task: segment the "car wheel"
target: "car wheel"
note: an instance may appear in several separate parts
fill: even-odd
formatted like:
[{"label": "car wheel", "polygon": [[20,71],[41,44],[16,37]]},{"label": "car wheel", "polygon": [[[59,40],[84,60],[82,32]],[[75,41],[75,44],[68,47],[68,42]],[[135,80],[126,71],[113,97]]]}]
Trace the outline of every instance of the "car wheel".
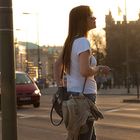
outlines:
[{"label": "car wheel", "polygon": [[35,103],[33,104],[34,108],[36,108],[40,107],[40,103]]}]

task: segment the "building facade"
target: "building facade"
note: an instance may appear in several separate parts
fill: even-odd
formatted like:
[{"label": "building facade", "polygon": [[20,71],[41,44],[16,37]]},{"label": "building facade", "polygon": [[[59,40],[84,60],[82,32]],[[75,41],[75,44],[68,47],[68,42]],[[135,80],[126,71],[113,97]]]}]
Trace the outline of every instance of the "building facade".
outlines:
[{"label": "building facade", "polygon": [[127,22],[125,15],[123,21],[118,21],[116,22],[112,16],[111,12],[110,11],[108,15],[106,15],[106,25],[105,29],[106,33],[106,50],[107,54],[106,59],[106,64],[112,68],[114,75],[115,84],[118,85],[123,84],[124,86],[129,78],[130,84],[135,85],[138,80],[140,76],[140,31],[140,12],[139,15],[139,19],[136,21],[131,21]]},{"label": "building facade", "polygon": [[[15,45],[15,59],[16,67],[15,65],[16,70],[20,71],[24,71],[28,73],[32,78],[38,79],[38,65],[40,68],[40,78],[46,79],[50,81],[51,80],[53,80],[53,64],[59,55],[62,50],[62,47],[60,46],[43,46],[39,47],[39,51],[35,44],[34,47],[32,43],[31,42],[31,47],[29,42],[27,47],[27,43],[21,43],[16,42]],[[40,62],[37,61],[40,59]],[[39,59],[37,58],[40,57]],[[28,46],[28,50],[27,48]]]}]

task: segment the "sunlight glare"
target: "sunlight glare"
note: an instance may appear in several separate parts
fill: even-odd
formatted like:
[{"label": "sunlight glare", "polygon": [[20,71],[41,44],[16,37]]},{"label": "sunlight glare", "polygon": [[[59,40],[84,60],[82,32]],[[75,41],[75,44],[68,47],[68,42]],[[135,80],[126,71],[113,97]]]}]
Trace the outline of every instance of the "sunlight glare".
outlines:
[{"label": "sunlight glare", "polygon": [[[116,21],[117,20],[122,20],[125,13],[125,0],[72,0],[41,0],[13,0],[14,23],[14,29],[21,29],[15,32],[15,36],[19,35],[17,36],[18,40],[27,41],[31,41],[35,43],[39,40],[39,44],[42,45],[63,45],[65,39],[67,34],[68,26],[68,18],[70,10],[74,7],[80,5],[85,4],[91,6],[97,19],[97,28],[101,28],[105,27],[105,15],[107,15],[110,9],[112,12],[112,14]],[[127,19],[130,20],[135,20],[138,18],[138,14],[140,9],[140,1],[138,0],[126,0],[127,8],[126,6],[127,12]],[[118,13],[118,6],[119,6],[122,12],[121,17]],[[31,13],[27,15],[22,14],[25,13]]]}]

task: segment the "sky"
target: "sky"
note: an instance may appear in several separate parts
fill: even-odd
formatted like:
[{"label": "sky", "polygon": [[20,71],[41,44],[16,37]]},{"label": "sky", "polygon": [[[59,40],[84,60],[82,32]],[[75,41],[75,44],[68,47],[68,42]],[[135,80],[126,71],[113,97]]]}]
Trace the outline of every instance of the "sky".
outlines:
[{"label": "sky", "polygon": [[[53,46],[62,46],[64,43],[65,39],[67,35],[68,27],[68,19],[70,10],[74,7],[80,5],[88,5],[93,9],[93,13],[96,18],[97,29],[102,29],[105,25],[105,15],[108,14],[108,11],[111,10],[113,15],[114,16],[116,20],[122,20],[122,16],[125,12],[125,0],[13,0],[13,11],[14,33],[14,37],[19,41],[23,41],[37,43],[40,45]],[[127,18],[129,20],[135,20],[138,18],[138,14],[140,10],[140,1],[138,0],[126,0]],[[118,6],[120,7],[121,11],[121,15],[118,15]]]}]

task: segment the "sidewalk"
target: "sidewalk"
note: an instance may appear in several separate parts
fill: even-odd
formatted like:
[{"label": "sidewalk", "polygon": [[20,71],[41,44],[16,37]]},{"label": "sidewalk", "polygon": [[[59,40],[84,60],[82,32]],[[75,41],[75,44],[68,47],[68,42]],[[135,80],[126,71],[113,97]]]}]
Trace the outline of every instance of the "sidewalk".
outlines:
[{"label": "sidewalk", "polygon": [[[130,88],[130,92],[129,94],[126,88],[112,88],[114,89],[110,89],[104,90],[102,89],[98,91],[98,94],[101,95],[126,95],[126,98],[127,99],[123,99],[123,102],[126,103],[140,103],[140,97],[139,99],[140,95],[140,92],[138,96],[137,89],[135,88]],[[130,99],[131,98],[127,98],[127,94],[128,95],[133,97]]]},{"label": "sidewalk", "polygon": [[[137,91],[137,89],[135,88],[130,88],[130,93],[127,93],[127,89],[125,88],[114,88],[110,89],[100,89],[98,92],[99,97],[101,95],[126,95],[126,99],[123,100],[124,103],[140,103],[140,98],[138,98]],[[48,87],[50,88],[42,89],[41,91],[42,95],[52,95],[57,91],[57,87]],[[128,96],[132,96],[131,100],[129,97],[127,100],[127,94]]]},{"label": "sidewalk", "polygon": [[137,93],[137,89],[135,88],[130,88],[130,93],[127,93],[127,88],[114,88],[110,89],[100,89],[98,92],[98,94],[110,94],[108,95],[113,94],[118,95],[116,94],[121,95],[136,95]]}]

